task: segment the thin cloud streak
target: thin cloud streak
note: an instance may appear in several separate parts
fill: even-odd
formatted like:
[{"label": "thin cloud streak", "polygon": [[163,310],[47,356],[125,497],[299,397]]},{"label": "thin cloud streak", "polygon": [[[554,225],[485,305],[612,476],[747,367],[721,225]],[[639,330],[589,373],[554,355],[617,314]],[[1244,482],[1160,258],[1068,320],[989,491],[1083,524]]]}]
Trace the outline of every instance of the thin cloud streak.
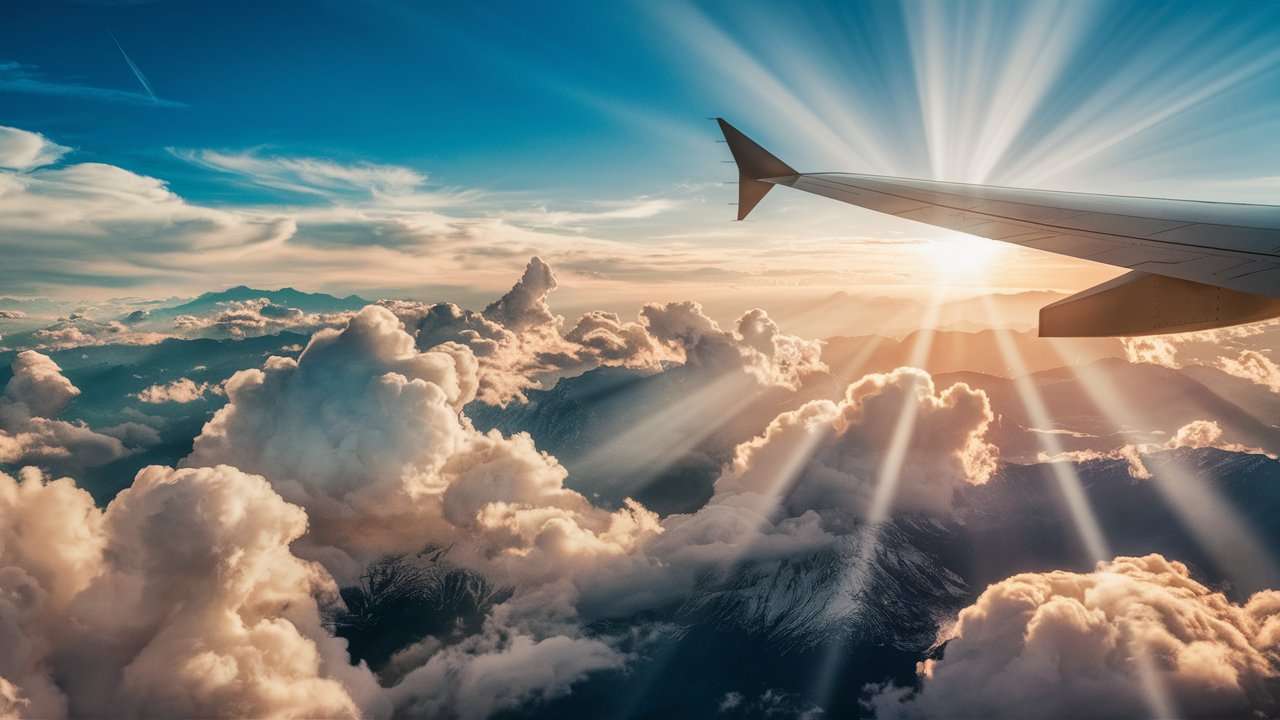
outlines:
[{"label": "thin cloud streak", "polygon": [[0,62],[0,92],[5,92],[74,98],[171,108],[182,108],[189,107],[186,103],[157,97],[147,94],[117,89],[54,81],[43,78],[30,67],[16,62]]},{"label": "thin cloud streak", "polygon": [[114,34],[109,33],[113,41],[123,57],[128,66],[140,84],[153,101],[159,100],[151,87],[145,76],[140,69],[128,55]]}]

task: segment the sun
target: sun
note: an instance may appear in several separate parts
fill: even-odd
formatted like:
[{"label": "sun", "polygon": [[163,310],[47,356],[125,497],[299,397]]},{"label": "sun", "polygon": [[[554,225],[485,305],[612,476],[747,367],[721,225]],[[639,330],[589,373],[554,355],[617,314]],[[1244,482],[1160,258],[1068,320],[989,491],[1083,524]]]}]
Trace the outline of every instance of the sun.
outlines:
[{"label": "sun", "polygon": [[1002,250],[1000,243],[990,240],[957,233],[931,239],[920,246],[922,251],[939,276],[945,279],[968,280],[985,277]]}]

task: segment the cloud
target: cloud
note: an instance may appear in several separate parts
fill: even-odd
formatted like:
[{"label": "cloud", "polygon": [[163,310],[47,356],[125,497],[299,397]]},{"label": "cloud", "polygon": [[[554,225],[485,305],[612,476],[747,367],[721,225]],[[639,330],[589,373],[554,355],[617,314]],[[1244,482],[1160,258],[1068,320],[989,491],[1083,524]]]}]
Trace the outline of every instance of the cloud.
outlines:
[{"label": "cloud", "polygon": [[1280,367],[1266,355],[1255,350],[1241,350],[1236,358],[1222,357],[1217,359],[1216,367],[1231,375],[1242,378],[1266,387],[1273,392],[1280,393]]},{"label": "cloud", "polygon": [[549,266],[537,256],[529,261],[522,276],[509,292],[484,309],[484,316],[515,332],[520,332],[533,327],[560,323],[560,319],[552,313],[546,301],[549,293],[556,288],[557,282]]},{"label": "cloud", "polygon": [[458,561],[492,573],[499,585],[548,571],[560,560],[573,555],[622,552],[655,524],[648,513],[637,507],[612,513],[594,508],[582,496],[562,486],[567,473],[554,458],[538,452],[529,436],[477,432],[459,410],[476,396],[478,364],[468,348],[448,341],[422,353],[389,309],[369,305],[343,329],[318,331],[297,360],[272,357],[261,370],[240,371],[226,383],[228,402],[205,427],[184,465],[205,466],[234,462],[243,469],[267,476],[284,497],[306,508],[313,524],[306,540],[340,577],[348,577],[377,555],[418,551],[425,546],[458,544]]},{"label": "cloud", "polygon": [[41,134],[5,126],[0,126],[0,168],[23,171],[54,163],[71,149],[53,142]]},{"label": "cloud", "polygon": [[245,254],[284,242],[296,229],[289,218],[192,206],[171,192],[162,181],[101,163],[80,163],[63,166],[39,168],[20,174],[0,173],[0,251],[11,257],[22,257],[22,263],[8,263],[0,271],[0,283],[18,289],[70,282],[82,286],[146,284],[161,279],[172,283],[176,276],[193,275],[193,267],[206,273],[226,262],[244,263]]},{"label": "cloud", "polygon": [[1175,343],[1163,337],[1154,336],[1150,337],[1121,338],[1129,362],[1153,364],[1176,369],[1180,366],[1177,360],[1177,348]]},{"label": "cloud", "polygon": [[222,303],[220,309],[206,315],[180,315],[173,319],[173,330],[187,336],[201,336],[224,337],[239,339],[277,334],[283,331],[310,332],[321,328],[342,326],[353,316],[352,312],[308,313],[299,309],[276,304],[267,298]]},{"label": "cloud", "polygon": [[370,194],[404,195],[423,185],[427,179],[423,173],[402,166],[367,163],[343,164],[325,159],[301,157],[265,156],[252,152],[229,153],[210,150],[171,150],[176,156],[208,168],[237,175],[257,185],[304,194],[319,195],[357,191]]},{"label": "cloud", "polygon": [[1261,322],[1182,334],[1121,339],[1129,362],[1155,364],[1174,369],[1192,366],[1208,366],[1264,386],[1274,392],[1280,392],[1280,367],[1258,348],[1270,346],[1269,338],[1280,326],[1280,321],[1269,320]]},{"label": "cloud", "polygon": [[392,691],[397,707],[411,716],[432,717],[455,715],[462,720],[483,720],[498,711],[567,694],[572,684],[583,679],[591,672],[620,669],[627,659],[601,640],[560,636],[537,640],[525,635],[498,638],[482,635],[435,653],[423,666],[411,673]]},{"label": "cloud", "polygon": [[818,510],[831,523],[848,525],[848,518],[865,519],[903,413],[915,418],[896,484],[894,505],[899,511],[949,514],[954,491],[965,484],[983,484],[995,473],[997,449],[986,442],[985,432],[994,418],[986,394],[960,382],[939,392],[927,372],[912,368],[900,368],[890,373],[869,375],[849,386],[841,402],[814,401],[777,417],[759,437],[738,446],[727,470],[716,482],[713,503],[726,496],[739,495],[760,502],[767,512],[776,503],[785,517],[795,517],[807,510]]},{"label": "cloud", "polygon": [[920,663],[920,689],[914,692],[898,688],[879,688],[868,701],[879,718],[956,717],[1018,718],[1031,713],[1044,718],[1119,718],[1151,715],[1143,696],[1142,655],[1146,653],[1180,717],[1218,718],[1274,715],[1280,708],[1274,691],[1280,635],[1280,592],[1267,589],[1240,606],[1193,580],[1185,565],[1154,554],[1143,557],[1119,557],[1089,573],[1054,572],[1021,574],[991,585],[972,606],[962,610],[941,658]]},{"label": "cloud", "polygon": [[[518,258],[534,255],[591,273],[620,271],[621,281],[735,279],[747,276],[738,269],[710,273],[725,262],[671,243],[654,245],[593,237],[570,225],[631,219],[637,223],[666,210],[672,201],[654,198],[599,204],[598,209],[562,215],[555,209],[523,216],[509,211],[513,203],[527,204],[527,196],[432,186],[420,170],[396,165],[238,151],[172,150],[176,157],[242,182],[302,195],[305,202],[207,206],[192,203],[171,191],[166,181],[102,163],[80,163],[0,171],[0,254],[22,259],[0,267],[0,285],[25,294],[65,294],[69,288],[153,288],[170,292],[238,283],[277,285],[296,283],[302,275],[312,284],[404,288],[454,284],[461,273],[478,288],[496,288]],[[644,278],[624,272],[627,267],[647,267]]]},{"label": "cloud", "polygon": [[41,75],[35,67],[10,61],[0,61],[0,92],[6,92],[53,96],[72,97],[94,100],[172,108],[188,107],[185,103],[156,97],[149,93],[141,93],[116,89],[84,85],[48,79]]},{"label": "cloud", "polygon": [[137,393],[136,397],[142,402],[151,404],[172,403],[186,404],[203,399],[207,393],[221,394],[220,385],[203,382],[198,384],[191,379],[183,377],[165,384],[156,384],[148,387]]},{"label": "cloud", "polygon": [[579,347],[578,354],[592,358],[601,365],[619,365],[636,368],[657,368],[664,362],[675,359],[660,347],[641,323],[623,321],[617,314],[601,311],[589,311],[581,316],[573,327],[565,335],[565,339]]},{"label": "cloud", "polygon": [[161,332],[136,330],[117,320],[100,321],[75,313],[33,331],[19,342],[17,338],[10,338],[22,346],[42,350],[62,350],[70,348],[111,344],[128,345],[155,345],[171,336]]},{"label": "cloud", "polygon": [[660,530],[631,552],[600,563],[578,577],[578,611],[588,617],[610,617],[659,607],[688,598],[696,588],[712,586],[732,569],[849,546],[866,528],[872,497],[896,423],[903,412],[915,412],[916,428],[903,453],[893,512],[949,515],[954,491],[963,484],[984,483],[995,469],[995,448],[986,442],[985,431],[993,418],[985,394],[960,383],[940,392],[925,372],[906,367],[889,374],[870,375],[850,385],[841,402],[813,401],[776,417],[761,435],[739,445],[716,482],[711,500],[695,512],[664,517]]},{"label": "cloud", "polygon": [[706,315],[698,302],[685,301],[662,304],[646,304],[641,311],[641,320],[652,336],[661,344],[680,353],[688,367],[714,372],[741,369],[752,375],[763,385],[773,385],[797,390],[806,376],[827,371],[821,360],[821,342],[783,334],[763,309],[754,309],[747,312],[736,322],[736,332],[723,331],[716,322]]},{"label": "cloud", "polygon": [[[529,436],[478,432],[459,410],[476,396],[478,364],[468,348],[448,341],[421,352],[393,313],[382,306],[366,306],[343,329],[318,331],[297,360],[272,356],[261,370],[240,371],[226,383],[228,402],[202,430],[184,467],[213,467],[233,461],[245,471],[264,475],[284,498],[307,510],[310,530],[293,545],[300,555],[320,561],[343,582],[352,582],[369,563],[387,554],[412,553],[427,547],[448,548],[449,562],[484,575],[494,586],[511,588],[511,597],[495,608],[482,634],[419,659],[425,665],[405,673],[395,702],[431,709],[463,702],[458,712],[469,718],[526,698],[556,694],[589,671],[621,666],[625,657],[602,640],[589,638],[576,620],[578,594],[592,568],[625,559],[661,530],[656,516],[633,502],[616,512],[598,508],[563,484],[567,473],[554,458],[538,451]],[[458,680],[475,692],[457,693]]]},{"label": "cloud", "polygon": [[1150,479],[1152,475],[1144,461],[1143,456],[1159,452],[1181,448],[1215,448],[1229,452],[1264,455],[1276,460],[1276,454],[1263,449],[1223,440],[1223,430],[1216,421],[1204,420],[1195,420],[1179,428],[1170,439],[1163,443],[1151,443],[1129,444],[1108,451],[1090,450],[1068,451],[1054,455],[1042,452],[1038,455],[1038,462],[1086,462],[1105,459],[1123,460],[1127,463],[1129,475],[1135,479]]},{"label": "cloud", "polygon": [[49,357],[33,351],[23,351],[16,355],[12,364],[12,376],[5,389],[4,398],[10,405],[23,405],[23,412],[30,416],[52,417],[61,412],[70,401],[80,394],[80,390],[73,385],[70,380],[61,374],[61,368]]},{"label": "cloud", "polygon": [[332,597],[337,590],[323,570],[292,555],[288,545],[306,532],[306,514],[278,497],[264,480],[228,467],[181,470],[149,466],[102,511],[69,479],[47,481],[37,472],[25,470],[19,480],[0,473],[0,630],[9,640],[0,670],[33,717],[93,715],[110,706],[117,715],[349,717],[380,713],[376,685],[365,667],[349,665],[343,643],[324,632],[317,598]]},{"label": "cloud", "polygon": [[526,401],[525,390],[541,386],[544,380],[605,365],[657,370],[663,361],[676,359],[677,355],[662,348],[639,323],[624,323],[615,314],[594,312],[585,314],[569,332],[562,334],[563,318],[553,312],[547,299],[558,283],[550,266],[536,255],[529,261],[520,279],[511,289],[478,314],[446,302],[428,306],[412,303],[388,303],[415,336],[419,347],[427,350],[441,343],[458,343],[470,348],[480,363],[478,399],[494,406]]},{"label": "cloud", "polygon": [[419,348],[427,349],[446,341],[470,346],[481,364],[479,399],[494,406],[526,401],[525,391],[565,375],[580,373],[602,365],[656,371],[666,363],[684,362],[690,369],[710,374],[745,371],[763,385],[797,390],[806,377],[827,370],[821,359],[821,343],[784,334],[762,309],[751,310],[739,319],[736,332],[724,331],[694,301],[644,305],[637,322],[626,322],[614,313],[594,311],[586,313],[566,332],[563,318],[552,311],[548,299],[559,283],[549,264],[535,255],[513,288],[478,314],[447,302],[429,306],[401,301],[385,302],[416,336]]},{"label": "cloud", "polygon": [[[614,513],[596,508],[563,485],[565,471],[524,437],[476,432],[458,410],[474,397],[476,367],[469,351],[458,345],[420,353],[389,310],[371,305],[341,330],[319,331],[298,359],[270,358],[262,370],[242,371],[228,383],[229,404],[204,428],[185,469],[148,468],[102,512],[68,480],[47,483],[30,471],[21,487],[31,494],[61,492],[82,500],[50,499],[46,505],[78,520],[50,519],[48,527],[81,536],[52,559],[65,564],[77,551],[86,569],[74,571],[3,556],[29,547],[52,553],[60,546],[30,533],[45,525],[29,504],[13,511],[28,520],[14,524],[0,507],[0,526],[23,534],[19,541],[0,537],[0,566],[18,565],[48,593],[48,582],[81,583],[58,593],[65,602],[41,605],[39,623],[25,610],[20,630],[29,654],[10,653],[13,699],[51,717],[109,705],[123,716],[153,713],[180,715],[382,716],[393,703],[405,710],[482,717],[522,702],[557,696],[591,672],[621,668],[629,656],[575,624],[573,579],[597,563],[636,552],[642,540],[660,531],[655,517],[635,505]],[[390,551],[434,545],[454,545],[449,558],[515,590],[512,598],[494,610],[482,633],[401,659],[403,679],[391,690],[380,690],[364,666],[350,667],[343,644],[320,625],[321,604],[332,601],[335,587],[327,571],[292,554],[291,546],[342,572]],[[270,473],[269,480],[213,461],[223,456]],[[62,386],[30,373],[43,398]],[[75,626],[74,638],[58,629]]]},{"label": "cloud", "polygon": [[0,676],[0,718],[11,718],[15,720],[30,712],[31,701],[23,697],[19,688],[4,678]]},{"label": "cloud", "polygon": [[125,456],[131,451],[116,437],[96,432],[82,422],[71,422],[53,419],[81,392],[61,373],[61,369],[50,357],[29,350],[17,353],[12,364],[13,374],[0,398],[0,465],[18,466],[32,464],[63,470],[102,465]]},{"label": "cloud", "polygon": [[663,198],[640,198],[633,201],[624,203],[606,203],[599,209],[583,211],[550,210],[544,207],[531,211],[510,211],[503,214],[504,218],[536,226],[560,227],[612,221],[646,219],[672,210],[680,206],[675,201]]}]

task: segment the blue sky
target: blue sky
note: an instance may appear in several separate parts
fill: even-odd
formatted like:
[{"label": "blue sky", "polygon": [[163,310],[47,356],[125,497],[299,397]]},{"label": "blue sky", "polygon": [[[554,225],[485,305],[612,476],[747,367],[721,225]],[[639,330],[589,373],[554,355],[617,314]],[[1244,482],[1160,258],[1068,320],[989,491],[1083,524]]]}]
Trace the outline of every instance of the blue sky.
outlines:
[{"label": "blue sky", "polygon": [[[421,285],[501,286],[523,259],[495,256],[493,246],[538,251],[598,289],[641,293],[657,283],[744,284],[786,270],[803,285],[895,284],[912,253],[839,247],[840,257],[807,264],[786,249],[841,240],[930,237],[930,230],[778,192],[744,225],[729,224],[732,169],[708,115],[723,114],[801,170],[849,170],[1097,191],[1280,203],[1280,3],[1032,3],[806,2],[785,8],[751,3],[494,3],[424,7],[414,3],[90,3],[13,6],[0,26],[0,124],[36,133],[68,150],[56,164],[23,173],[29,179],[76,163],[101,163],[154,179],[190,206],[236,214],[202,222],[258,222],[265,213],[318,229],[309,241],[278,227],[278,241],[296,247],[332,247],[347,230],[385,254],[363,278],[351,266],[353,256],[307,254],[304,271],[289,270],[302,256],[255,256],[243,279],[344,289],[414,290],[413,278],[375,270],[412,261],[427,267]],[[176,257],[221,241],[141,249],[132,217],[127,229],[98,227],[112,237],[111,263],[94,256],[103,244],[68,243],[61,264],[32,251],[30,265],[0,279],[0,293],[98,293],[98,286],[156,292],[238,280],[234,261],[200,271]],[[1073,285],[1096,279],[1102,270],[1011,249],[983,282],[998,286]],[[425,227],[458,229],[462,218],[483,252],[433,243]],[[388,191],[387,176],[334,179],[332,168],[381,168],[413,179]],[[440,217],[408,216],[402,201],[390,221],[384,196],[410,193]],[[7,249],[37,248],[45,236],[18,228],[8,232]],[[298,160],[326,163],[325,178],[299,177]],[[802,278],[807,269],[835,266],[841,272]],[[724,254],[744,249],[759,253],[746,262]],[[301,220],[297,208],[335,210]],[[474,221],[497,218],[495,236]]]}]

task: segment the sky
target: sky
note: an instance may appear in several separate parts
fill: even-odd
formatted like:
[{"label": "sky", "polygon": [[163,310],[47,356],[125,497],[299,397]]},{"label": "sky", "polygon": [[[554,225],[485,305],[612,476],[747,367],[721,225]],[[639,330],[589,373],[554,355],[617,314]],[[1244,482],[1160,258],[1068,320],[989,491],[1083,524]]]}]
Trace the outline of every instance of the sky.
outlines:
[{"label": "sky", "polygon": [[0,34],[0,197],[0,294],[84,299],[188,294],[238,284],[452,300],[473,306],[504,287],[534,253],[550,261],[561,278],[562,303],[611,307],[674,298],[817,298],[834,292],[915,293],[942,282],[970,290],[1079,289],[1116,275],[1111,268],[977,240],[796,193],[774,192],[745,223],[733,223],[733,166],[709,116],[724,116],[799,170],[862,172],[1072,190],[1280,204],[1280,4],[1246,3],[807,3],[782,11],[755,3],[498,3],[427,7],[414,3],[287,3],[85,2],[8,7]]},{"label": "sky", "polygon": [[[0,717],[91,717],[107,706],[121,717],[589,717],[828,716],[1043,718],[1280,716],[1280,525],[1274,522],[1280,467],[1280,321],[1141,338],[1040,338],[1033,327],[1046,291],[1077,292],[1123,271],[924,226],[781,188],[735,223],[735,169],[712,117],[722,116],[800,171],[849,171],[1034,188],[1280,204],[1280,2],[913,1],[472,3],[83,1],[0,4],[0,611]],[[257,293],[285,286],[361,299]],[[238,285],[236,294],[184,299]]]}]

